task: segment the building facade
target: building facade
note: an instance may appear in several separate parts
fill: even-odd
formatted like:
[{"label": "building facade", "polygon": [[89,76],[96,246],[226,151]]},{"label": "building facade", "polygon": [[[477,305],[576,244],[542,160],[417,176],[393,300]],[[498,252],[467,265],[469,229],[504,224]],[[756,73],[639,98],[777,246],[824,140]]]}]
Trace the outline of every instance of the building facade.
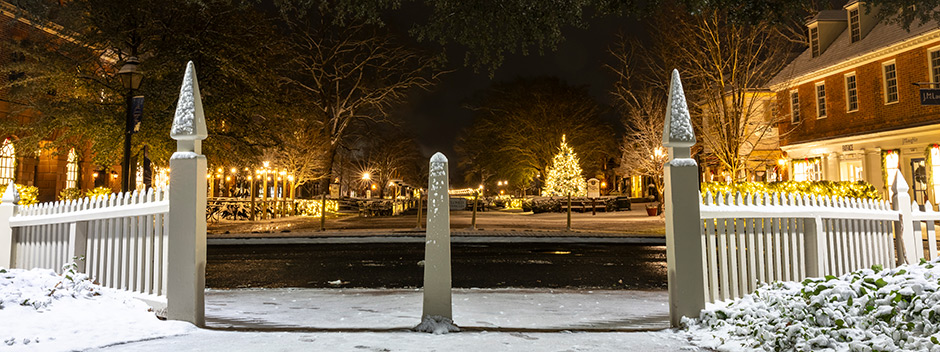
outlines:
[{"label": "building facade", "polygon": [[[90,144],[74,140],[74,146],[65,150],[54,150],[42,147],[50,143],[40,142],[40,147],[30,151],[17,140],[28,136],[20,135],[27,132],[0,131],[0,186],[10,182],[38,188],[38,201],[43,202],[56,200],[60,192],[66,188],[91,189],[97,185],[106,186],[119,185],[110,175],[95,168],[92,163]],[[16,11],[11,4],[0,0],[0,37],[5,41],[37,40],[37,38],[51,39],[61,35],[54,26],[37,26],[26,19],[16,16]],[[37,113],[9,98],[8,83],[25,78],[22,73],[14,71],[0,72],[0,123],[5,126],[25,125],[37,117]],[[23,55],[14,51],[3,50],[0,54],[0,63],[8,63],[12,61],[25,60]]]},{"label": "building facade", "polygon": [[783,117],[780,128],[780,147],[787,154],[786,161],[792,180],[865,181],[884,191],[887,197],[895,172],[901,172],[911,185],[911,197],[920,204],[929,201],[936,205],[940,194],[940,107],[922,104],[920,98],[920,88],[931,88],[930,83],[940,83],[940,27],[933,21],[920,26],[915,22],[908,31],[896,25],[887,25],[878,21],[875,9],[868,13],[863,2],[851,1],[841,10],[822,11],[807,23],[810,46],[767,84],[775,93],[777,113]]}]

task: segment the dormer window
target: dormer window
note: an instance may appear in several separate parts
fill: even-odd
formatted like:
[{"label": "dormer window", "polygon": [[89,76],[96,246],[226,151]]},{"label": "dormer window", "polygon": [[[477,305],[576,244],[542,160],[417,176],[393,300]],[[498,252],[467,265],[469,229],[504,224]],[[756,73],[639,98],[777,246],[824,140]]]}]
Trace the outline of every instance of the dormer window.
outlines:
[{"label": "dormer window", "polygon": [[853,43],[861,40],[861,29],[859,19],[859,9],[857,6],[849,10],[849,22],[851,37],[851,42]]},{"label": "dormer window", "polygon": [[810,43],[812,51],[812,57],[818,57],[820,54],[820,49],[818,31],[818,27],[814,26],[809,28],[810,36]]}]

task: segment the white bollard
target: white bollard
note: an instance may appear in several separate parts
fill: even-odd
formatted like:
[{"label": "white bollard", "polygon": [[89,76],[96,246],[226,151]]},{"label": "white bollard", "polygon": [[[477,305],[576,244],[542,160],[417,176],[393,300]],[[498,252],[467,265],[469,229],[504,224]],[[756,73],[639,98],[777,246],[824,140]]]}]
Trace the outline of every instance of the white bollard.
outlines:
[{"label": "white bollard", "polygon": [[664,127],[663,143],[668,150],[668,161],[664,167],[665,199],[665,218],[667,249],[667,274],[669,293],[670,320],[673,327],[679,327],[682,317],[697,318],[705,305],[705,293],[704,238],[701,234],[700,206],[697,162],[692,158],[690,149],[696,142],[684,94],[677,70],[673,69]]},{"label": "white bollard", "polygon": [[206,208],[207,186],[206,179],[207,159],[201,152],[201,141],[207,137],[207,133],[198,85],[192,62],[188,62],[170,137],[177,140],[177,151],[171,157],[170,163],[169,212],[167,221],[169,226],[167,293],[167,319],[187,321],[201,327],[205,325],[205,312],[204,301],[206,254]]},{"label": "white bollard", "polygon": [[431,157],[429,171],[428,202],[424,275],[423,304],[422,321],[414,330],[438,334],[460,331],[458,327],[454,325],[452,313],[451,246],[450,236],[448,163],[447,159],[443,154],[438,152]]}]

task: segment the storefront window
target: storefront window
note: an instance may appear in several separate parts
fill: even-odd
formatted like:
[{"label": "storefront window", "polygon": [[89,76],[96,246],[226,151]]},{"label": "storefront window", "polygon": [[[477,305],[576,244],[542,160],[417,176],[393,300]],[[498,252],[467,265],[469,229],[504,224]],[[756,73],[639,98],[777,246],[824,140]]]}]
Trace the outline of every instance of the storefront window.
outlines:
[{"label": "storefront window", "polygon": [[891,191],[896,175],[899,170],[900,160],[899,150],[890,150],[882,152],[882,157],[884,168],[885,183],[887,191],[887,199],[891,199],[893,195]]},{"label": "storefront window", "polygon": [[822,179],[822,175],[821,158],[808,158],[806,159],[793,159],[794,181],[818,181]]},{"label": "storefront window", "polygon": [[930,179],[931,187],[934,193],[933,199],[935,204],[940,203],[940,146],[935,145],[930,148],[929,155],[930,164],[929,175]]}]

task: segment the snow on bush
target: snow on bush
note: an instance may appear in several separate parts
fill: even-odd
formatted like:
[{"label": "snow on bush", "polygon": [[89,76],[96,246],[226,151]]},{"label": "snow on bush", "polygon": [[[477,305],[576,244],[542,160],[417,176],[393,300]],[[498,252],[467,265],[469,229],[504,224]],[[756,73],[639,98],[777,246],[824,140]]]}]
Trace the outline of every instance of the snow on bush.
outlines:
[{"label": "snow on bush", "polygon": [[195,328],[190,323],[159,321],[147,304],[135,298],[129,293],[98,286],[85,274],[79,272],[75,263],[63,267],[63,274],[58,274],[48,269],[0,269],[0,352],[12,347],[15,351],[65,351],[80,350],[145,339],[185,333]]},{"label": "snow on bush", "polygon": [[701,346],[726,351],[761,349],[769,351],[789,350],[804,351],[940,351],[940,262],[923,262],[917,265],[907,265],[885,271],[879,266],[850,273],[838,278],[831,276],[807,279],[802,282],[778,282],[760,287],[755,292],[721,307],[711,306],[702,311],[698,319],[684,319],[683,323],[691,334],[694,343]]},{"label": "snow on bush", "polygon": [[0,268],[0,310],[9,305],[29,306],[37,310],[45,309],[55,301],[65,298],[89,298],[100,294],[98,286],[93,284],[86,274],[78,272],[76,264],[72,263],[63,267],[63,275],[56,274],[53,270],[45,269],[24,270],[20,269],[6,269]]}]

